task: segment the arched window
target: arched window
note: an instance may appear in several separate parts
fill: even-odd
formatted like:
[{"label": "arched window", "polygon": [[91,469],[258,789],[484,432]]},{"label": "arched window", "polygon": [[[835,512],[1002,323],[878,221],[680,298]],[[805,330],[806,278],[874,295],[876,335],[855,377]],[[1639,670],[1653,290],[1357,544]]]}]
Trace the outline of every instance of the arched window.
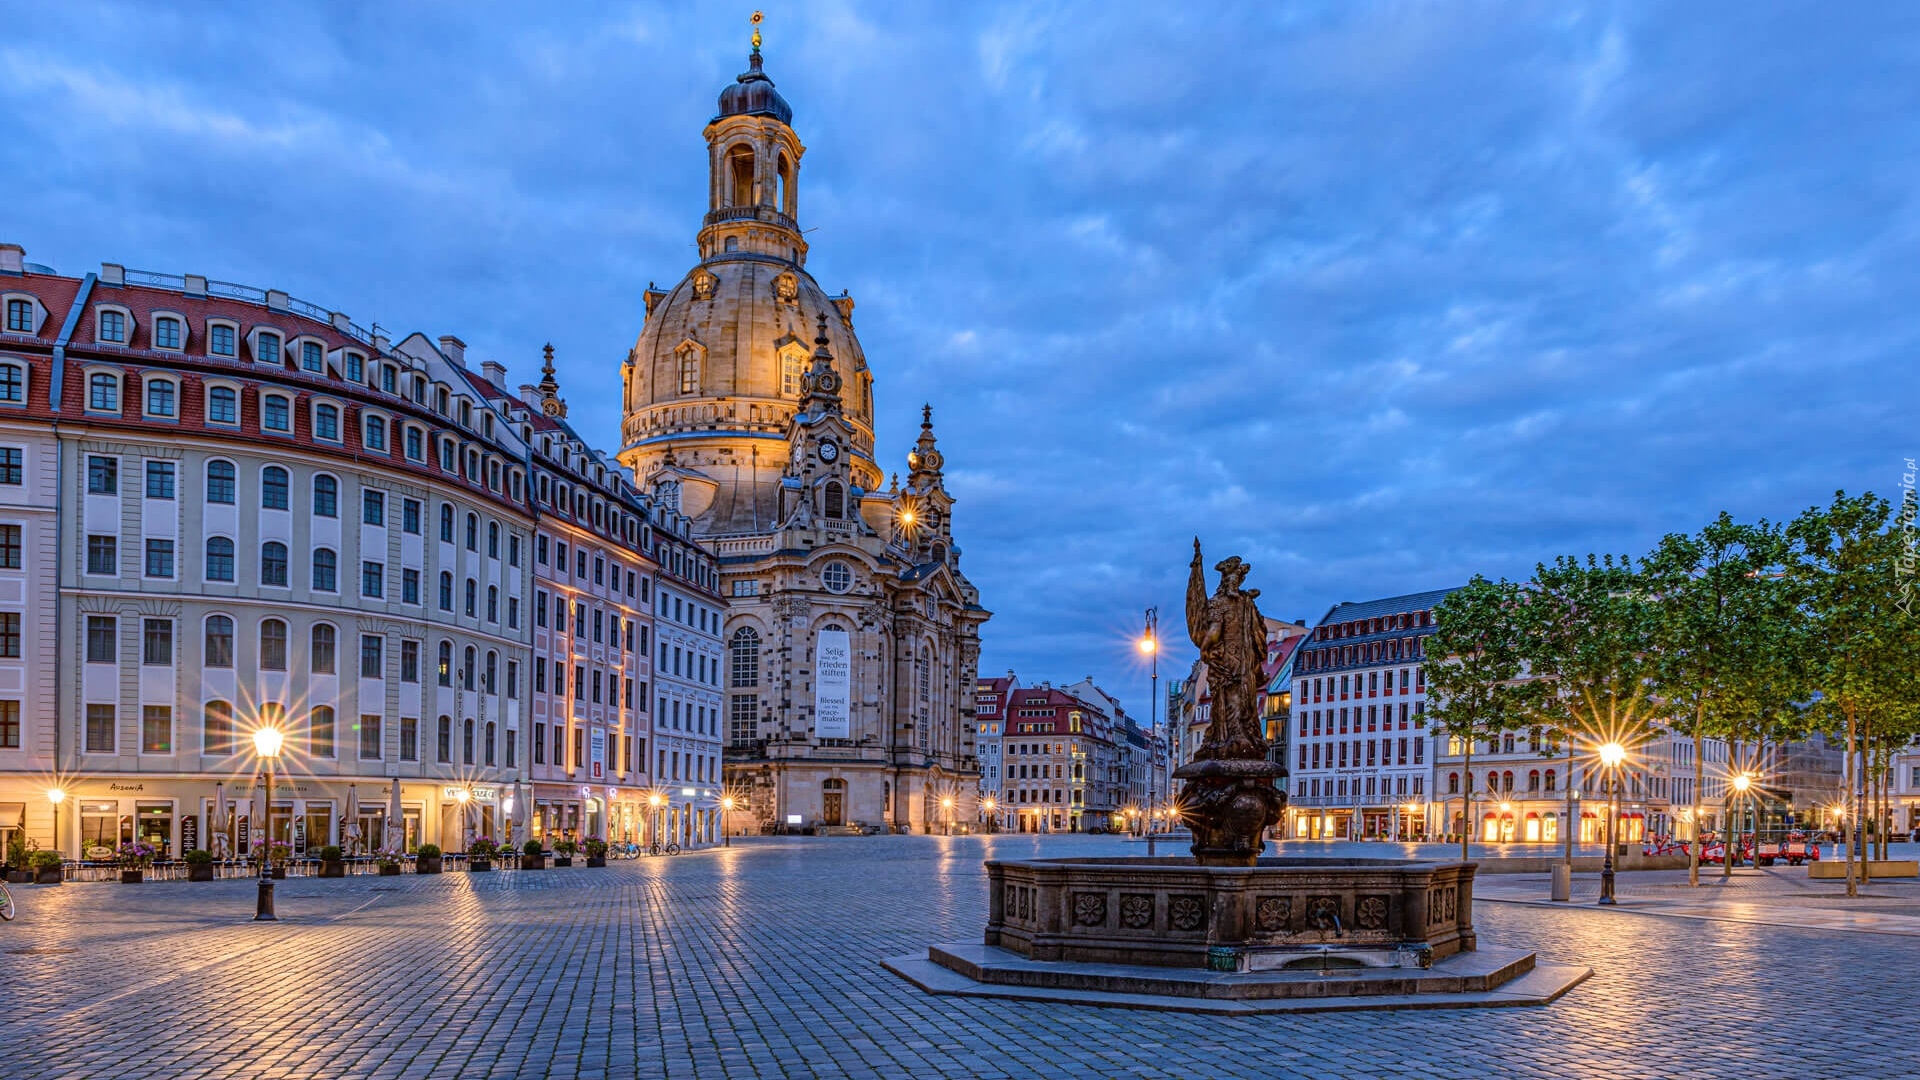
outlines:
[{"label": "arched window", "polygon": [[485,765],[491,766],[495,765],[496,751],[496,724],[490,720],[486,725],[484,730],[483,761]]},{"label": "arched window", "polygon": [[1545,774],[1545,791],[1552,792],[1556,790],[1556,770],[1547,770]]},{"label": "arched window", "polygon": [[230,538],[214,536],[207,539],[205,547],[205,576],[208,581],[232,582],[235,578],[235,544]]},{"label": "arched window", "polygon": [[1460,773],[1448,773],[1447,792],[1451,795],[1460,793]]},{"label": "arched window", "polygon": [[794,197],[791,168],[786,155],[782,152],[777,159],[776,176],[777,185],[775,205],[784,213],[790,216],[794,215]]},{"label": "arched window", "polygon": [[231,462],[221,461],[212,461],[207,464],[206,477],[206,502],[210,504],[222,504],[231,505],[236,502],[236,468]]},{"label": "arched window", "polygon": [[1541,778],[1540,770],[1530,770],[1528,776],[1528,785],[1527,790],[1530,792],[1537,792],[1540,790]]},{"label": "arched window", "polygon": [[678,352],[678,363],[679,393],[690,394],[697,392],[700,383],[699,360],[699,351],[689,344]]},{"label": "arched window", "polygon": [[463,722],[462,751],[462,763],[470,765],[474,763],[475,735],[475,722],[471,717]]},{"label": "arched window", "polygon": [[753,688],[759,683],[760,652],[760,637],[752,628],[743,626],[736,630],[730,641],[730,686],[736,688]]},{"label": "arched window", "polygon": [[437,681],[440,686],[451,686],[452,656],[452,645],[450,641],[443,640],[439,645],[437,664]]},{"label": "arched window", "polygon": [[337,635],[334,627],[328,624],[320,623],[313,626],[310,632],[310,662],[311,672],[315,674],[336,674]]},{"label": "arched window", "polygon": [[227,756],[235,752],[236,744],[232,708],[228,702],[216,700],[205,703],[203,710],[203,754],[210,756]]},{"label": "arched window", "polygon": [[288,550],[286,544],[276,541],[269,541],[262,545],[260,577],[262,586],[275,586],[284,587],[288,585]]},{"label": "arched window", "polygon": [[730,198],[727,205],[737,207],[753,205],[754,171],[754,161],[752,148],[742,145],[733,148],[727,155]]},{"label": "arched window", "polygon": [[452,612],[454,605],[453,583],[454,579],[452,573],[448,571],[441,571],[439,581],[439,606],[441,610]]},{"label": "arched window", "polygon": [[500,531],[498,522],[489,521],[487,530],[488,542],[488,557],[497,559],[499,555],[500,539]]},{"label": "arched window", "polygon": [[454,513],[451,504],[443,504],[440,513],[440,541],[448,543],[454,542]]},{"label": "arched window", "polygon": [[311,587],[314,591],[327,592],[337,592],[337,554],[330,548],[321,547],[315,549],[312,556],[311,573]]},{"label": "arched window", "polygon": [[286,671],[288,666],[288,627],[284,621],[277,619],[266,619],[260,625],[259,648],[259,669],[271,671]]},{"label": "arched window", "polygon": [[[498,656],[497,652],[489,650],[485,658],[483,690],[488,694],[497,694],[497,680]],[[490,758],[488,763],[492,764]]]},{"label": "arched window", "polygon": [[827,518],[836,520],[841,519],[844,515],[845,494],[842,485],[836,481],[829,481],[824,487],[824,513]]},{"label": "arched window", "polygon": [[443,715],[438,718],[437,733],[437,760],[442,763],[452,763],[452,722],[449,716]]},{"label": "arched window", "polygon": [[478,519],[476,514],[469,512],[466,517],[465,534],[465,546],[468,551],[478,551]]},{"label": "arched window", "polygon": [[1511,793],[1514,789],[1514,775],[1512,771],[1507,771],[1502,774],[1502,790],[1506,793]]},{"label": "arched window", "polygon": [[317,706],[309,713],[309,755],[315,758],[330,758],[334,756],[335,734],[335,714],[333,708],[326,706]]},{"label": "arched window", "polygon": [[289,510],[289,483],[287,470],[276,466],[270,466],[262,471],[262,507],[269,509]]},{"label": "arched window", "polygon": [[313,481],[313,516],[333,518],[338,516],[338,484],[334,477],[319,474]]},{"label": "arched window", "polygon": [[463,689],[470,691],[475,689],[476,660],[477,653],[475,648],[469,644],[463,651],[461,675],[461,685]]},{"label": "arched window", "polygon": [[202,666],[210,668],[232,668],[234,664],[234,626],[231,617],[216,614],[207,617],[204,627]]}]

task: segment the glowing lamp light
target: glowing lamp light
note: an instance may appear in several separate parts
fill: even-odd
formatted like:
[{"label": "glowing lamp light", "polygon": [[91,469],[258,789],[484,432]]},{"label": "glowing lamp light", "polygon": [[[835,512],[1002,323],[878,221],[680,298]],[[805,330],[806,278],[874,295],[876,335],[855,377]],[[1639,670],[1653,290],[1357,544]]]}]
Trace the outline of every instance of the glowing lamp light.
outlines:
[{"label": "glowing lamp light", "polygon": [[1143,654],[1152,654],[1157,651],[1157,643],[1155,639],[1151,637],[1144,637],[1139,640],[1138,645],[1139,651]]},{"label": "glowing lamp light", "polygon": [[57,787],[48,789],[46,796],[51,803],[56,806],[60,805],[64,800],[66,796],[64,789]]},{"label": "glowing lamp light", "polygon": [[1743,794],[1749,790],[1752,785],[1752,781],[1751,777],[1744,773],[1735,776],[1732,780],[1732,786],[1734,790]]},{"label": "glowing lamp light", "polygon": [[946,797],[941,800],[943,808],[951,810],[954,805],[954,799],[950,797]]},{"label": "glowing lamp light", "polygon": [[263,726],[254,730],[253,739],[256,751],[260,756],[271,758],[279,756],[284,743],[284,735],[278,728],[271,726]]},{"label": "glowing lamp light", "polygon": [[912,509],[905,509],[900,512],[900,520],[902,524],[909,526],[914,524],[916,515]]},{"label": "glowing lamp light", "polygon": [[1609,742],[1599,747],[1599,754],[1602,764],[1608,768],[1617,768],[1624,760],[1626,756],[1626,748],[1617,742]]},{"label": "glowing lamp light", "polygon": [[729,812],[735,809],[735,799],[731,796],[726,796],[721,799],[722,808]]},{"label": "glowing lamp light", "polygon": [[463,788],[456,791],[455,795],[456,801],[462,804],[466,803],[471,799],[472,795],[469,790]]},{"label": "glowing lamp light", "polygon": [[664,797],[657,792],[649,795],[648,798],[649,805],[656,808],[662,805],[665,801]]}]

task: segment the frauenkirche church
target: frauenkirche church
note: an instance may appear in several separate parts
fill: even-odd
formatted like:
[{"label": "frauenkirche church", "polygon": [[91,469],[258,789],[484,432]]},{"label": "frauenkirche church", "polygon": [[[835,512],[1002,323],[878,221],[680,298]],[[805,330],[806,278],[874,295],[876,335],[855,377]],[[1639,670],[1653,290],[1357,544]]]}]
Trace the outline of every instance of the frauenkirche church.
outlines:
[{"label": "frauenkirche church", "polygon": [[852,327],[853,298],[827,295],[806,269],[808,245],[798,224],[800,164],[805,150],[791,124],[792,110],[763,71],[757,30],[748,70],[720,94],[718,113],[705,128],[710,170],[709,207],[697,237],[701,260],[670,290],[647,289],[645,324],[627,360],[621,459],[661,506],[683,515],[718,560],[730,607],[725,629],[726,781],[748,807],[733,814],[732,825],[829,828],[863,826],[930,831],[974,819],[978,771],[972,731],[980,627],[990,616],[961,567],[929,408],[904,473],[887,479],[874,446],[873,375]]}]

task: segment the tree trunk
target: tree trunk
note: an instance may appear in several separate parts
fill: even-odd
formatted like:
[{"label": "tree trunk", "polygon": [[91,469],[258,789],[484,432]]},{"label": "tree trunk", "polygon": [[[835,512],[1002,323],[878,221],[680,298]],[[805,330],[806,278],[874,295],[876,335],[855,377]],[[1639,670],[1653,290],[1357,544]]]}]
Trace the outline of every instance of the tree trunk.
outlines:
[{"label": "tree trunk", "polygon": [[1868,828],[1872,818],[1870,763],[1868,749],[1872,736],[1871,720],[1864,720],[1861,725],[1859,748],[1858,776],[1860,812],[1856,819],[1860,829],[1860,883],[1863,887],[1871,883],[1871,833]]},{"label": "tree trunk", "polygon": [[1465,742],[1465,749],[1463,769],[1463,817],[1461,839],[1461,861],[1468,860],[1469,843],[1474,831],[1472,808],[1473,778],[1471,767],[1474,740],[1470,736]]},{"label": "tree trunk", "polygon": [[1689,886],[1699,886],[1700,847],[1700,824],[1702,813],[1701,790],[1704,776],[1702,723],[1704,714],[1704,702],[1696,705],[1693,743],[1695,764],[1694,773],[1695,784],[1692,793],[1692,836],[1689,841]]},{"label": "tree trunk", "polygon": [[[1735,816],[1735,794],[1730,782],[1723,798],[1723,820],[1722,824],[1723,844],[1722,879],[1723,883],[1730,879],[1732,864],[1739,850],[1739,837],[1734,826]],[[1740,744],[1736,739],[1729,745],[1728,766],[1732,766],[1738,760]]]},{"label": "tree trunk", "polygon": [[1860,822],[1857,813],[1859,800],[1856,777],[1856,719],[1854,709],[1849,705],[1845,708],[1846,726],[1846,781],[1848,785],[1848,799],[1856,813],[1851,821],[1842,821],[1842,835],[1848,840],[1845,896],[1854,897],[1858,895],[1858,885],[1855,863],[1858,845],[1852,842],[1852,835],[1847,831]]}]

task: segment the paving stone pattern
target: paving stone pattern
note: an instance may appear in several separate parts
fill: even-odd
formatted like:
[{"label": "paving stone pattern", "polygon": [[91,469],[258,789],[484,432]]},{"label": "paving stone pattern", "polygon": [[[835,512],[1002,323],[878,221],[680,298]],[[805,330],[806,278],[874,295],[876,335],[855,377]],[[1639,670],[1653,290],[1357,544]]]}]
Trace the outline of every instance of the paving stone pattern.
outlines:
[{"label": "paving stone pattern", "polygon": [[1142,853],[1110,837],[753,839],[726,850],[565,870],[281,882],[279,924],[252,924],[252,882],[17,887],[21,918],[0,926],[0,1031],[5,1077],[552,1077],[1363,1077],[1543,1078],[1920,1076],[1912,1041],[1898,1034],[1868,1053],[1837,1037],[1835,1023],[1852,1014],[1899,1025],[1909,1018],[1920,940],[1887,936],[1489,903],[1476,912],[1483,940],[1593,967],[1596,976],[1550,1008],[1225,1017],[927,996],[879,967],[878,960],[940,941],[977,941],[986,912],[982,857]]}]

